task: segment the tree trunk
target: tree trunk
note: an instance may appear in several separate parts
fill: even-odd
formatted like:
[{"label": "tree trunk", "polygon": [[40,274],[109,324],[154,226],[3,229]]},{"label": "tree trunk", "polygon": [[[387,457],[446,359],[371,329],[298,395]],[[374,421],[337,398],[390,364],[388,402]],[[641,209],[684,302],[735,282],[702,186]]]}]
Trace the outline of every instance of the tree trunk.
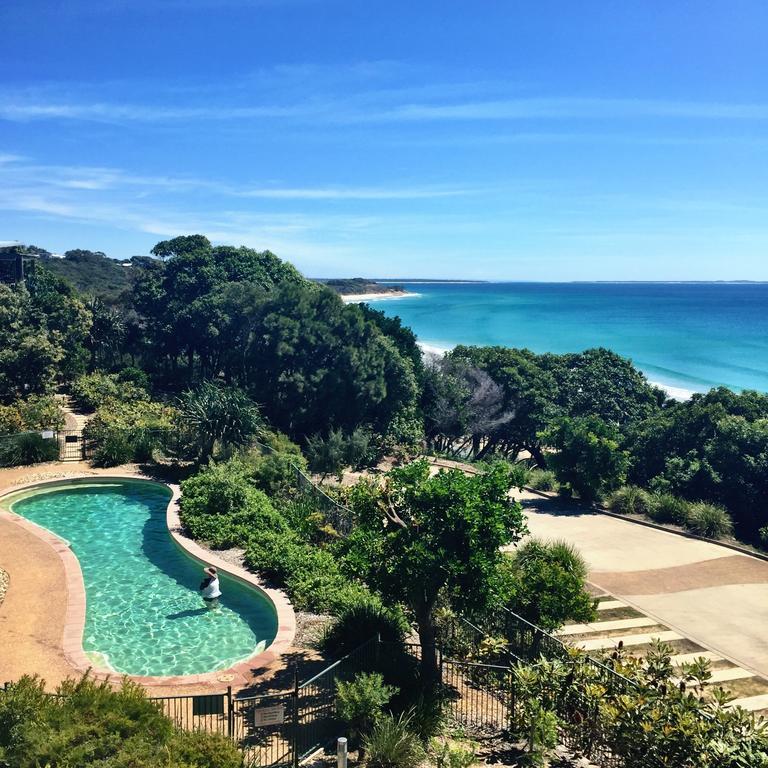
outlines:
[{"label": "tree trunk", "polygon": [[543,469],[545,469],[547,465],[546,459],[543,452],[539,446],[527,446],[528,450],[531,454],[535,461],[537,465]]},{"label": "tree trunk", "polygon": [[436,630],[432,614],[432,607],[431,603],[421,605],[416,609],[415,614],[421,648],[421,659],[420,666],[422,687],[426,691],[432,691],[440,684],[440,672],[438,664]]}]

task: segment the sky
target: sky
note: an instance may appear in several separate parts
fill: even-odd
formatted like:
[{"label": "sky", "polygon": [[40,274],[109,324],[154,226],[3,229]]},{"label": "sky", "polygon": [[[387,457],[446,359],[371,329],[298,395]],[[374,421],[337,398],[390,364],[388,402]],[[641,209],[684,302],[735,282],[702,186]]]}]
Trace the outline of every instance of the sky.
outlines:
[{"label": "sky", "polygon": [[181,234],[203,233],[215,242],[272,250],[312,277],[352,276],[522,280],[768,280],[768,4],[763,0],[462,0],[3,0],[0,14],[0,242],[25,241],[58,253],[74,247],[100,250],[115,258],[147,253],[156,242]]}]

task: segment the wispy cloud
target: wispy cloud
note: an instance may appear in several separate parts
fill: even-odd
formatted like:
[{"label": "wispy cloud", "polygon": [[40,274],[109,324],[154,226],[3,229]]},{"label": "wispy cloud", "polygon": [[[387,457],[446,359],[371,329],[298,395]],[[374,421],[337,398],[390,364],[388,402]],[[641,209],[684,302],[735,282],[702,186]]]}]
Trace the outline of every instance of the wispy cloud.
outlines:
[{"label": "wispy cloud", "polygon": [[0,107],[0,119],[23,122],[41,120],[154,123],[188,121],[228,121],[264,119],[335,124],[462,122],[501,122],[532,120],[606,120],[671,119],[721,121],[768,121],[768,103],[708,102],[614,98],[514,98],[487,100],[457,100],[450,102],[428,102],[396,103],[397,91],[391,91],[384,99],[387,103],[371,104],[379,94],[356,94],[342,100],[334,97],[299,100],[289,104],[183,104],[172,106],[138,103],[88,102],[56,100],[43,101],[6,95]]},{"label": "wispy cloud", "polygon": [[154,191],[201,191],[234,198],[276,200],[359,201],[430,199],[475,195],[482,192],[482,188],[470,185],[452,185],[436,184],[364,186],[326,185],[314,187],[282,186],[271,184],[236,184],[214,179],[186,176],[133,174],[119,169],[101,167],[37,164],[25,161],[21,156],[0,154],[0,178],[6,187],[10,185],[89,191],[118,190],[122,188],[138,189],[141,194],[150,194]]}]

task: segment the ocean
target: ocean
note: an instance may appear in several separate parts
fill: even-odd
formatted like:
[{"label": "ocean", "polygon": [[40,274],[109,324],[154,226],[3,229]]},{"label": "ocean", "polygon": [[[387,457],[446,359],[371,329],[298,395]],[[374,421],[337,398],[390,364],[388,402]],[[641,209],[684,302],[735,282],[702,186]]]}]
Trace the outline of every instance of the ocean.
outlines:
[{"label": "ocean", "polygon": [[413,295],[370,302],[371,306],[401,318],[425,347],[446,350],[458,344],[493,345],[527,348],[535,352],[577,352],[592,347],[603,346],[629,358],[650,379],[680,399],[722,384],[735,390],[752,389],[768,392],[768,283],[405,283],[400,283]]}]

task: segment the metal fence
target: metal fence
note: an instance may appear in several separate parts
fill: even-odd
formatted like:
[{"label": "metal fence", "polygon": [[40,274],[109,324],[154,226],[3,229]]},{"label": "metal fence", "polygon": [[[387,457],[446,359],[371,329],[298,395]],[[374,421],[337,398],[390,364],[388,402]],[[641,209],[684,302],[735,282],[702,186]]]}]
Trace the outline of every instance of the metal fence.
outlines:
[{"label": "metal fence", "polygon": [[233,695],[230,687],[226,692],[207,695],[152,697],[176,726],[188,730],[201,730],[226,736],[232,739],[242,751],[246,765],[267,767],[294,766],[311,754],[330,744],[345,731],[336,711],[336,682],[352,680],[359,673],[376,669],[380,651],[378,639],[373,638],[301,684],[296,671],[292,690],[254,695]]},{"label": "metal fence", "polygon": [[[347,535],[352,529],[353,514],[350,509],[336,501],[327,494],[308,476],[296,465],[289,462],[294,472],[296,486],[299,491],[308,495],[318,506],[334,529],[342,535]],[[266,444],[256,441],[255,445],[263,454],[278,454],[275,450]]]}]

